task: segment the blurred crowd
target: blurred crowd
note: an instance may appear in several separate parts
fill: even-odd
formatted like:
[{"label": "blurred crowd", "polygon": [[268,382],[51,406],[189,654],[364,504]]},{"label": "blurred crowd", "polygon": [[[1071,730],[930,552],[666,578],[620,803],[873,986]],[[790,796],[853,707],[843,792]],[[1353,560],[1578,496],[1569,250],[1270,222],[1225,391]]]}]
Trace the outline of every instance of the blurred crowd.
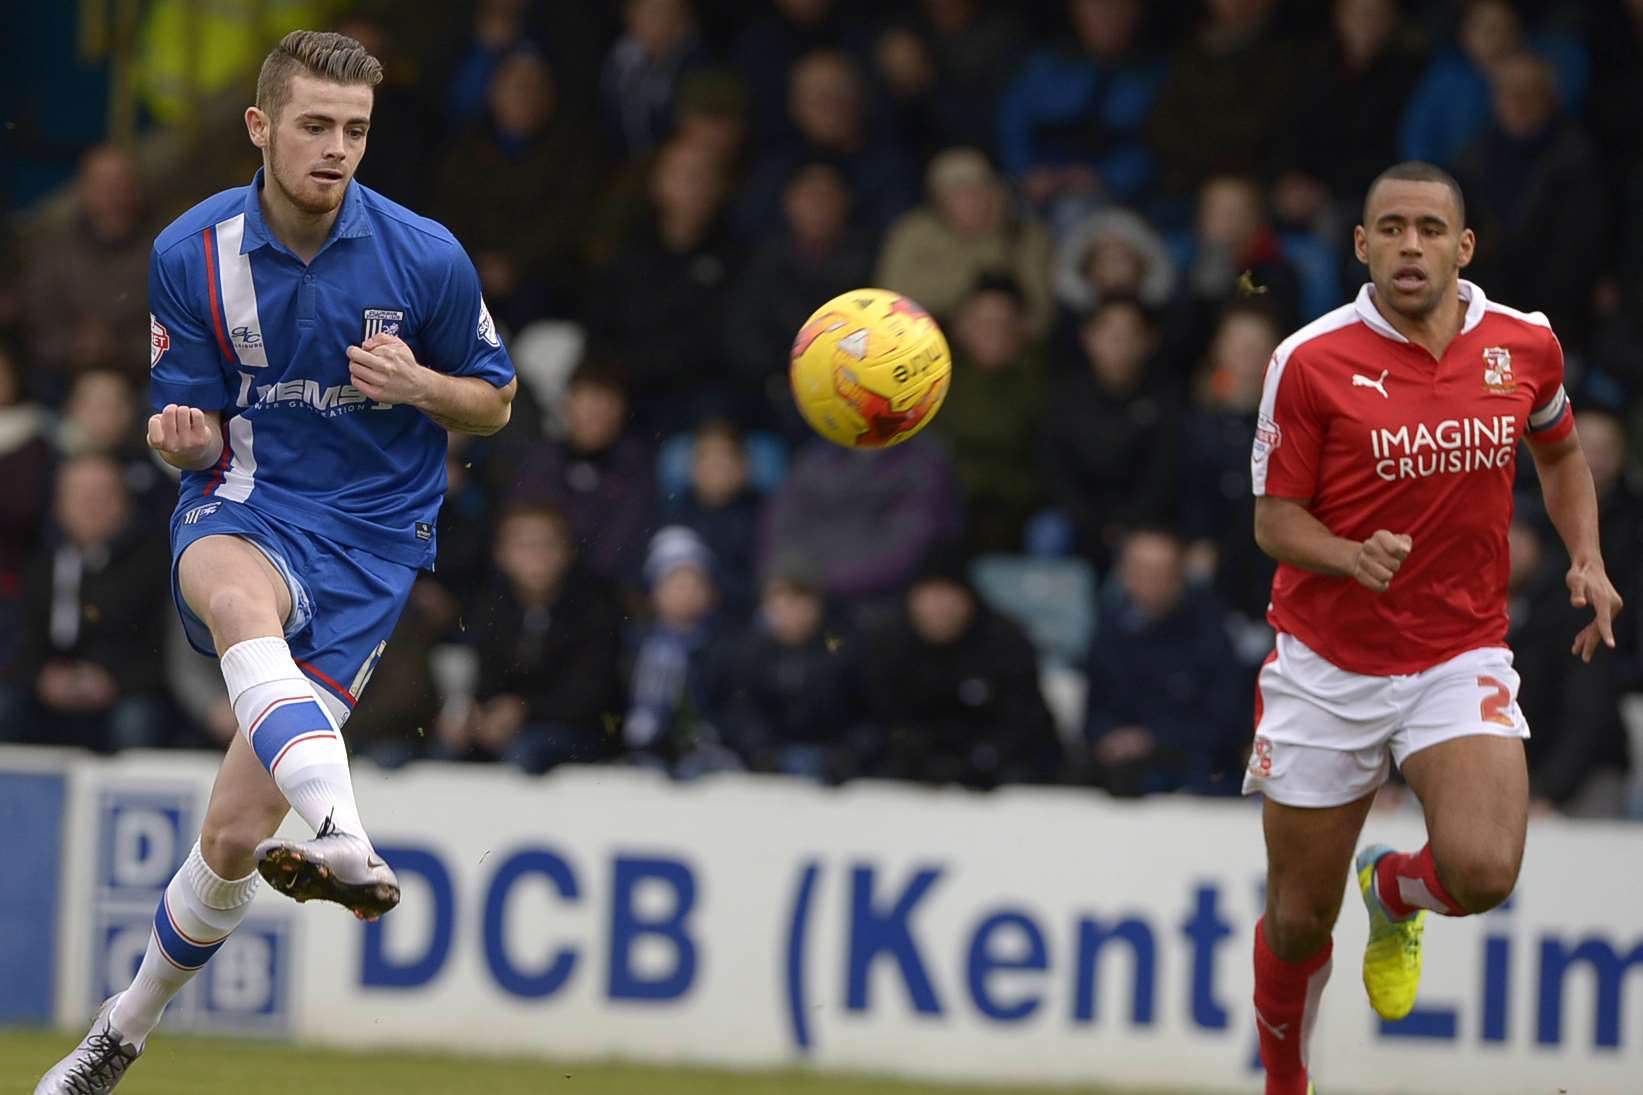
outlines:
[{"label": "blurred crowd", "polygon": [[[1643,2],[1140,0],[629,0],[611,4],[480,0],[459,5],[343,4],[330,14],[386,63],[360,181],[448,225],[469,250],[522,377],[513,423],[495,438],[452,437],[437,568],[422,577],[347,729],[353,749],[390,765],[425,757],[511,763],[536,773],[568,761],[652,764],[680,776],[725,769],[950,783],[1075,782],[1124,793],[1236,794],[1251,733],[1254,674],[1273,642],[1263,616],[1273,566],[1254,545],[1248,461],[1264,366],[1281,337],[1351,294],[1363,277],[1348,246],[1368,181],[1399,158],[1430,159],[1460,177],[1480,243],[1469,275],[1495,300],[1548,313],[1568,354],[1569,385],[1601,502],[1607,563],[1627,602],[1616,651],[1583,666],[1567,650],[1583,616],[1567,604],[1562,549],[1538,505],[1530,466],[1512,529],[1511,618],[1538,803],[1577,814],[1643,816],[1623,715],[1639,681],[1643,508],[1636,463],[1643,353]],[[169,216],[256,166],[238,152],[220,178],[145,178],[131,152],[102,145],[82,154],[68,217],[14,216],[0,304],[0,736],[113,748],[221,744],[235,728],[214,664],[186,650],[169,603],[166,531],[175,481],[145,450],[144,290],[150,241]],[[955,354],[950,398],[930,430],[889,451],[846,452],[808,436],[786,392],[787,347],[808,313],[834,294],[868,284],[905,292],[941,319]],[[209,138],[239,150],[244,131]]]}]

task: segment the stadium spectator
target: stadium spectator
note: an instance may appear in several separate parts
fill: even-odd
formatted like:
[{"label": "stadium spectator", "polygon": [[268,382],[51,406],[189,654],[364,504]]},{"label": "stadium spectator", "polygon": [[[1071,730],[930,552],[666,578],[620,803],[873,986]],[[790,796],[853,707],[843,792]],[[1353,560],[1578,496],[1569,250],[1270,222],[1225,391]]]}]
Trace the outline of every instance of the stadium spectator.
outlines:
[{"label": "stadium spectator", "polygon": [[803,57],[819,50],[838,50],[856,55],[865,52],[866,42],[862,21],[853,17],[838,0],[772,0],[749,19],[734,49],[735,68],[748,83],[753,133],[758,142],[765,145],[792,135],[792,120],[787,111],[790,75]]},{"label": "stadium spectator", "polygon": [[1149,135],[1158,159],[1162,185],[1173,195],[1191,195],[1215,177],[1233,174],[1264,178],[1274,164],[1287,109],[1295,94],[1298,59],[1294,46],[1277,33],[1273,15],[1277,0],[1208,0],[1205,21],[1172,58],[1169,75],[1150,118]]},{"label": "stadium spectator", "polygon": [[126,489],[132,498],[135,521],[148,528],[163,528],[175,504],[176,481],[164,471],[143,440],[137,397],[126,374],[108,369],[90,369],[74,377],[54,438],[58,454],[69,457],[91,453],[107,456],[119,465]]},{"label": "stadium spectator", "polygon": [[[748,167],[748,105],[746,89],[734,72],[698,68],[681,82],[676,98],[671,134],[674,139],[706,150],[724,166],[730,190],[739,190]],[[599,205],[596,222],[587,229],[587,253],[592,265],[603,270],[647,219],[651,208],[650,187],[659,149],[654,147],[646,153],[622,160]]]},{"label": "stadium spectator", "polygon": [[1549,63],[1532,53],[1517,53],[1499,61],[1493,70],[1494,123],[1459,155],[1455,171],[1466,196],[1468,222],[1477,233],[1477,246],[1467,275],[1498,301],[1545,311],[1566,347],[1583,348],[1593,289],[1605,258],[1607,193],[1597,152],[1586,132],[1559,109],[1554,71]]},{"label": "stadium spectator", "polygon": [[[1643,493],[1634,459],[1628,448],[1626,422],[1617,411],[1590,401],[1576,413],[1577,427],[1590,469],[1599,506],[1600,532],[1605,564],[1616,587],[1628,604],[1643,603]],[[1627,621],[1623,616],[1616,634],[1620,658],[1634,657],[1643,644],[1643,621],[1635,616]],[[1634,666],[1628,679],[1628,689],[1643,687],[1643,675]]]},{"label": "stadium spectator", "polygon": [[1172,298],[1177,286],[1178,269],[1160,234],[1143,217],[1122,207],[1107,207],[1093,213],[1064,232],[1057,242],[1053,280],[1056,301],[1075,319],[1081,319],[1107,297],[1133,297],[1153,312],[1162,309]]},{"label": "stadium spectator", "polygon": [[[437,559],[434,574],[436,582],[461,601],[476,591],[494,570],[492,551],[496,498],[512,492],[509,483],[498,486],[489,481],[493,475],[512,474],[514,468],[496,469],[475,466],[475,456],[487,451],[484,441],[471,435],[450,432],[445,464],[447,484],[436,527]],[[525,453],[544,444],[540,439],[525,449]]]},{"label": "stadium spectator", "polygon": [[700,56],[701,46],[692,0],[624,0],[622,11],[624,30],[606,56],[601,82],[601,95],[614,146],[624,158],[644,153],[656,146],[672,128],[676,95],[684,78]]},{"label": "stadium spectator", "polygon": [[1270,312],[1256,303],[1232,305],[1220,320],[1191,409],[1174,424],[1170,440],[1163,447],[1163,459],[1172,466],[1167,493],[1181,533],[1190,545],[1187,564],[1194,580],[1207,580],[1225,606],[1237,615],[1241,630],[1250,633],[1253,650],[1240,648],[1241,660],[1259,662],[1270,649],[1271,634],[1264,622],[1275,564],[1255,543],[1250,460],[1265,371],[1282,333]]},{"label": "stadium spectator", "polygon": [[1586,614],[1570,605],[1561,560],[1550,556],[1546,537],[1532,516],[1520,513],[1509,529],[1510,569],[1508,586],[1510,627],[1508,639],[1521,680],[1519,703],[1532,734],[1526,741],[1532,795],[1541,804],[1579,816],[1622,816],[1625,808],[1628,747],[1618,708],[1625,676],[1632,670],[1621,657],[1594,658],[1589,664],[1569,655],[1570,638],[1587,620]]},{"label": "stadium spectator", "polygon": [[1029,55],[1031,43],[1020,13],[1013,6],[989,3],[984,0],[922,0],[915,27],[934,66],[934,79],[924,96],[926,108],[920,117],[927,118],[937,139],[935,147],[973,146],[995,154],[998,144],[997,120],[1004,92]]},{"label": "stadium spectator", "polygon": [[1582,44],[1567,37],[1541,36],[1528,42],[1517,7],[1511,0],[1466,0],[1454,44],[1439,51],[1428,64],[1403,114],[1398,133],[1402,159],[1425,160],[1452,169],[1464,148],[1487,129],[1491,113],[1490,75],[1498,63],[1529,46],[1555,65],[1560,98],[1571,112],[1580,109],[1589,76],[1589,60]]},{"label": "stadium spectator", "polygon": [[940,148],[966,146],[992,150],[997,146],[996,120],[1002,91],[1026,54],[1028,43],[1016,12],[971,0],[938,0],[923,4],[919,12],[894,18],[880,30],[873,44],[874,75],[881,109],[887,114],[898,144],[922,165]]},{"label": "stadium spectator", "polygon": [[976,149],[956,148],[937,154],[927,172],[928,203],[901,215],[890,228],[879,256],[874,284],[906,294],[941,320],[949,320],[977,277],[987,271],[1009,271],[1025,301],[1028,329],[1041,338],[1049,329],[1052,305],[1049,281],[1052,248],[1048,234],[1036,220],[1018,215],[1010,206],[1010,196],[984,155]]},{"label": "stadium spectator", "polygon": [[1076,41],[1044,47],[1033,53],[1004,93],[999,111],[999,146],[1003,166],[1033,204],[1060,223],[1100,199],[1136,202],[1154,185],[1157,168],[1154,151],[1146,137],[1148,120],[1165,81],[1165,67],[1138,44],[1142,6],[1139,0],[1068,0],[1067,8]]},{"label": "stadium spectator", "polygon": [[545,441],[523,455],[510,492],[519,499],[551,504],[568,516],[578,557],[592,575],[624,582],[636,571],[656,509],[654,459],[650,446],[627,429],[628,401],[626,383],[613,367],[594,357],[580,365],[569,382],[566,399],[567,436],[563,440]]},{"label": "stadium spectator", "polygon": [[476,0],[471,34],[454,65],[446,106],[450,129],[458,131],[481,119],[486,112],[497,70],[503,59],[516,52],[534,48],[529,34],[532,0]]},{"label": "stadium spectator", "polygon": [[868,283],[874,258],[869,240],[850,215],[855,198],[844,175],[831,163],[820,161],[800,165],[789,178],[783,193],[784,231],[759,238],[734,288],[724,337],[739,413],[752,425],[778,430],[795,440],[809,432],[795,410],[788,382],[789,351],[796,333],[820,303]]},{"label": "stadium spectator", "polygon": [[662,148],[653,168],[650,191],[655,215],[635,233],[597,282],[588,303],[587,318],[593,337],[616,347],[631,373],[634,416],[642,428],[656,437],[689,428],[706,413],[722,411],[727,398],[722,335],[732,281],[739,267],[740,250],[721,217],[727,197],[727,165],[702,146],[675,138]]},{"label": "stadium spectator", "polygon": [[1179,360],[1196,361],[1203,353],[1221,310],[1243,292],[1257,292],[1274,311],[1284,329],[1292,330],[1299,326],[1302,289],[1299,273],[1286,256],[1282,242],[1269,221],[1262,188],[1254,178],[1220,174],[1207,181],[1200,192],[1195,233],[1177,299],[1172,306],[1171,331],[1172,355]]},{"label": "stadium spectator", "polygon": [[53,406],[62,397],[75,370],[109,366],[123,372],[135,383],[146,383],[147,371],[131,332],[140,331],[147,314],[148,259],[154,234],[144,187],[135,159],[127,152],[110,146],[97,146],[84,154],[75,183],[75,205],[71,220],[39,229],[24,254],[23,301],[30,359],[35,369],[31,382],[40,397]]},{"label": "stadium spectator", "polygon": [[[1601,6],[1591,16],[1595,25],[1588,36],[1593,52],[1593,81],[1587,101],[1586,120],[1606,161],[1606,171],[1614,204],[1643,210],[1643,128],[1636,125],[1636,104],[1643,101],[1643,0],[1627,0],[1623,3]],[[1634,262],[1643,259],[1643,238],[1634,236],[1626,242],[1633,244],[1630,255]]]},{"label": "stadium spectator", "polygon": [[530,49],[518,49],[498,60],[490,86],[487,117],[471,127],[449,150],[439,168],[435,189],[435,216],[451,229],[473,256],[489,307],[500,323],[512,331],[544,315],[575,315],[581,276],[580,243],[603,173],[597,141],[560,103],[552,73],[542,55]]},{"label": "stadium spectator", "polygon": [[11,349],[0,343],[0,691],[15,655],[25,572],[38,547],[49,504],[50,472],[52,457],[47,418],[42,408],[28,397],[20,360]]},{"label": "stadium spectator", "polygon": [[1088,665],[1089,698],[1085,728],[1097,783],[1114,794],[1129,795],[1176,791],[1204,794],[1238,794],[1241,763],[1239,751],[1250,735],[1243,681],[1222,624],[1220,607],[1210,592],[1187,585],[1184,542],[1173,532],[1141,527],[1124,537],[1116,581],[1104,594]]},{"label": "stadium spectator", "polygon": [[881,632],[869,647],[868,668],[873,722],[878,729],[877,754],[867,763],[869,775],[938,784],[955,783],[982,789],[1010,783],[1049,782],[1061,769],[1061,747],[1040,689],[1035,651],[1018,624],[988,608],[969,584],[961,556],[939,545],[922,564],[905,597],[901,617]]},{"label": "stadium spectator", "polygon": [[765,514],[761,557],[767,565],[779,562],[808,567],[827,595],[856,602],[848,606],[859,615],[873,616],[885,610],[884,600],[903,591],[932,546],[961,534],[961,511],[953,463],[944,443],[933,436],[920,436],[886,449],[852,450],[814,439],[798,451],[786,479],[770,501]]},{"label": "stadium spectator", "polygon": [[436,161],[446,144],[445,121],[440,105],[429,93],[419,75],[417,61],[401,48],[398,22],[369,12],[358,12],[340,21],[336,31],[357,41],[383,64],[383,81],[374,88],[372,115],[368,138],[369,155],[361,160],[354,179],[415,211],[428,208],[431,176],[427,165]]},{"label": "stadium spectator", "polygon": [[750,481],[749,459],[741,433],[727,419],[709,420],[695,430],[688,486],[681,496],[664,501],[663,522],[688,528],[697,535],[712,554],[716,564],[721,606],[727,619],[737,623],[747,619],[754,605],[759,522],[764,500]]},{"label": "stadium spectator", "polygon": [[787,100],[797,138],[774,147],[756,162],[738,209],[738,224],[749,238],[769,229],[778,220],[781,189],[796,164],[819,159],[833,160],[847,176],[857,197],[856,218],[878,238],[895,217],[913,205],[916,198],[913,170],[901,150],[871,131],[867,94],[860,68],[846,54],[831,50],[821,50],[804,55],[792,68]]},{"label": "stadium spectator", "polygon": [[736,751],[750,770],[798,775],[835,784],[859,773],[860,759],[875,733],[867,725],[868,697],[859,642],[829,621],[827,600],[801,568],[779,569],[761,587],[756,620],[715,658],[708,671],[709,716],[725,744]]},{"label": "stadium spectator", "polygon": [[934,427],[949,439],[968,518],[967,544],[975,551],[1020,551],[1026,522],[1043,503],[1040,473],[1032,458],[1034,442],[1043,429],[1048,372],[1042,346],[1034,340],[1028,326],[1026,304],[1020,287],[1008,274],[979,277],[962,303],[952,326],[953,374],[950,388]]},{"label": "stadium spectator", "polygon": [[479,679],[468,718],[440,720],[438,755],[502,759],[536,775],[565,762],[592,762],[610,758],[618,751],[614,728],[621,701],[622,614],[612,586],[579,570],[566,515],[542,505],[514,504],[499,519],[495,544],[496,574],[465,611],[466,630],[479,653]]},{"label": "stadium spectator", "polygon": [[1150,315],[1133,299],[1112,297],[1103,301],[1079,327],[1084,368],[1057,379],[1051,389],[1043,433],[1044,473],[1053,502],[1071,523],[1077,549],[1105,570],[1123,525],[1139,517],[1155,515],[1164,505],[1158,457],[1177,396],[1153,366],[1158,341]]},{"label": "stadium spectator", "polygon": [[164,682],[160,639],[154,625],[169,612],[166,542],[136,528],[118,464],[101,455],[84,455],[65,462],[56,475],[54,512],[58,534],[36,555],[25,582],[20,649],[13,675],[13,688],[30,698],[23,703],[28,715],[20,722],[12,721],[7,732],[31,733],[33,740],[109,751],[167,744],[171,726],[163,699]]},{"label": "stadium spectator", "polygon": [[1399,158],[1396,131],[1388,118],[1400,115],[1419,78],[1422,58],[1402,30],[1398,0],[1334,0],[1331,36],[1321,48],[1310,51],[1297,85],[1306,90],[1289,104],[1273,198],[1278,219],[1286,225],[1314,230],[1323,238],[1342,239],[1358,221],[1364,195],[1374,176]]},{"label": "stadium spectator", "polygon": [[643,574],[649,590],[651,619],[635,650],[627,714],[622,725],[622,741],[641,763],[664,765],[684,777],[708,769],[740,766],[736,757],[721,745],[716,730],[707,719],[706,684],[707,665],[717,654],[709,648],[718,630],[715,562],[707,546],[689,529],[673,525],[659,530],[649,545]]}]

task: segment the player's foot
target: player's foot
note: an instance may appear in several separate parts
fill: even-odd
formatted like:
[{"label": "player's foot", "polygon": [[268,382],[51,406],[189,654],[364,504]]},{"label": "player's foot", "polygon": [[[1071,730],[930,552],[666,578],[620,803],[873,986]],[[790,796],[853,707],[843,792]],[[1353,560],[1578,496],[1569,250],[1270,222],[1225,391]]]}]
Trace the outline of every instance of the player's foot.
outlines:
[{"label": "player's foot", "polygon": [[397,905],[401,896],[396,874],[361,837],[337,830],[328,817],[312,840],[298,842],[276,838],[262,841],[256,849],[258,872],[276,890],[301,902],[317,899],[341,904],[363,920],[374,920]]},{"label": "player's foot", "polygon": [[34,1095],[102,1095],[113,1090],[143,1050],[113,1027],[110,1018],[118,994],[104,1002],[98,1011],[88,1034],[73,1051],[46,1073],[34,1090]]},{"label": "player's foot", "polygon": [[1369,917],[1369,934],[1363,960],[1363,980],[1374,1010],[1385,1020],[1398,1020],[1407,1016],[1414,1007],[1422,966],[1421,943],[1426,912],[1423,908],[1405,919],[1393,919],[1382,904],[1376,887],[1375,866],[1379,859],[1394,850],[1384,845],[1371,845],[1359,852],[1356,861],[1359,886]]}]

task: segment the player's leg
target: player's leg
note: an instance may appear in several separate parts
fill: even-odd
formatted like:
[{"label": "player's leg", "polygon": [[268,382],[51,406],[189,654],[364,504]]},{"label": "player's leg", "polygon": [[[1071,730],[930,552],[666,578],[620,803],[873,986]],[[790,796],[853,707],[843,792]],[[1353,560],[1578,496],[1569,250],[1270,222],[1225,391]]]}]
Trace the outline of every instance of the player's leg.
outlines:
[{"label": "player's leg", "polygon": [[1268,864],[1265,913],[1256,926],[1254,951],[1256,1019],[1268,1095],[1303,1095],[1308,1089],[1308,1044],[1320,997],[1331,970],[1332,931],[1340,909],[1353,850],[1374,796],[1373,791],[1345,805],[1309,808],[1283,805],[1268,796],[1262,812]]},{"label": "player's leg", "polygon": [[[210,535],[195,541],[184,550],[177,565],[178,584],[184,602],[209,627],[241,733],[283,796],[316,832],[327,825],[369,843],[359,816],[348,768],[346,749],[337,724],[292,656],[283,633],[294,602],[288,580],[259,547],[238,536]],[[208,820],[207,844],[211,822],[233,823],[226,812]]]},{"label": "player's leg", "polygon": [[1429,841],[1419,850],[1402,854],[1380,844],[1364,848],[1357,858],[1359,884],[1371,922],[1362,973],[1375,1011],[1389,1019],[1402,1018],[1413,1008],[1421,969],[1423,926],[1428,911],[1455,917],[1483,911],[1505,899],[1515,882],[1523,851],[1528,805],[1528,778],[1521,740],[1529,731],[1515,700],[1518,681],[1508,650],[1485,649],[1465,654],[1422,673],[1398,680],[1396,701],[1403,724],[1392,740],[1392,753],[1426,813]]},{"label": "player's leg", "polygon": [[1406,780],[1423,805],[1429,843],[1415,853],[1391,852],[1380,857],[1375,867],[1377,890],[1390,915],[1406,915],[1422,907],[1450,917],[1485,912],[1506,900],[1515,885],[1525,845],[1530,783],[1521,739],[1490,734],[1452,738],[1409,755],[1401,765]]}]

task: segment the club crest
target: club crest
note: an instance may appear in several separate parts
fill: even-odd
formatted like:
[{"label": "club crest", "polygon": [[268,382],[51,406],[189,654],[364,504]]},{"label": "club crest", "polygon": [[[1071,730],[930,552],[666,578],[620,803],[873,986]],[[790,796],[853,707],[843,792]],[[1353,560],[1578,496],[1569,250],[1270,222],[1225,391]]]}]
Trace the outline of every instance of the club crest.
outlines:
[{"label": "club crest", "polygon": [[1482,352],[1484,364],[1483,381],[1486,390],[1498,392],[1507,392],[1515,390],[1515,380],[1512,369],[1511,353],[1506,347],[1486,347]]},{"label": "club crest", "polygon": [[400,329],[405,317],[404,311],[400,310],[373,308],[363,310],[363,339],[368,339],[374,335],[381,334],[400,337]]}]

